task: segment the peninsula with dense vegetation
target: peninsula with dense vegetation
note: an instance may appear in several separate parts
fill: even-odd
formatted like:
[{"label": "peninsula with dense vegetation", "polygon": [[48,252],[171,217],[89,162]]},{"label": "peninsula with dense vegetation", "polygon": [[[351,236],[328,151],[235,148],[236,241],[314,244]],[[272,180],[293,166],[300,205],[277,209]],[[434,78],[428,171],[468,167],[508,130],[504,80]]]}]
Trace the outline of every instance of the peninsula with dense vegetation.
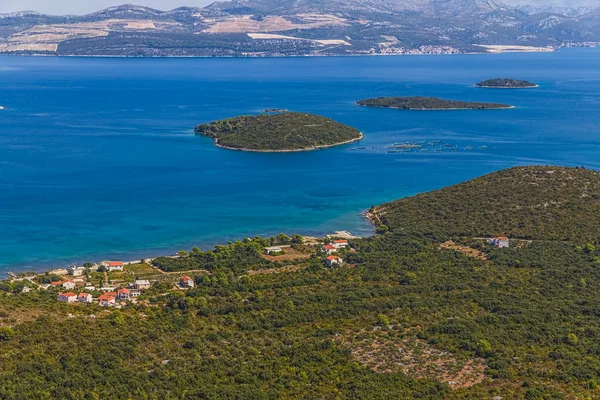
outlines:
[{"label": "peninsula with dense vegetation", "polygon": [[497,78],[483,81],[475,84],[476,87],[485,88],[503,88],[510,89],[531,88],[538,87],[538,85],[534,83],[523,80],[519,80],[507,78]]},{"label": "peninsula with dense vegetation", "polygon": [[415,97],[382,97],[358,101],[356,104],[361,106],[400,109],[405,110],[443,110],[492,109],[503,109],[514,108],[513,106],[502,104],[493,103],[471,102],[448,100],[432,97],[413,96]]},{"label": "peninsula with dense vegetation", "polygon": [[[209,399],[464,399],[590,399],[599,397],[600,359],[600,172],[578,168],[549,167],[518,167],[490,174],[455,186],[373,207],[369,212],[379,234],[369,238],[342,240],[281,235],[269,238],[248,238],[206,251],[196,248],[171,256],[127,264],[107,263],[108,269],[85,267],[77,278],[43,274],[23,274],[0,282],[0,398],[10,400],[29,398],[83,399],[88,398]],[[77,301],[88,290],[100,302]]]},{"label": "peninsula with dense vegetation", "polygon": [[284,152],[312,150],[349,143],[362,139],[363,135],[358,130],[325,117],[311,114],[294,112],[282,112],[282,113],[239,116],[196,126],[195,130],[196,134],[206,136],[213,139],[214,143],[219,147],[236,150],[267,152]]}]

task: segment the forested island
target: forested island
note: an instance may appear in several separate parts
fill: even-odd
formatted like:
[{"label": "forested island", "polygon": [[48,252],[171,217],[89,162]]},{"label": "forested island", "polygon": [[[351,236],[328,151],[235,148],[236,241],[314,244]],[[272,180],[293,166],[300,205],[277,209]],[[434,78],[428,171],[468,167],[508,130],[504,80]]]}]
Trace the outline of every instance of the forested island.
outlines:
[{"label": "forested island", "polygon": [[328,118],[312,114],[293,112],[280,112],[282,113],[239,116],[196,126],[195,130],[196,134],[212,138],[217,146],[229,149],[250,151],[271,152],[282,152],[311,150],[344,144],[359,140],[364,136],[357,129],[342,124]]},{"label": "forested island", "polygon": [[[348,240],[348,247],[334,248],[340,241],[281,235],[270,238],[248,238],[204,252],[197,248],[171,256],[124,266],[124,271],[86,272],[80,278],[101,287],[104,277],[112,287],[142,278],[150,283],[138,298],[121,302],[121,308],[57,301],[58,288],[41,288],[59,278],[51,273],[0,281],[0,399],[13,400],[27,398],[272,399],[276,398],[413,399],[582,399],[598,397],[600,369],[600,240],[600,173],[592,170],[558,167],[519,167],[493,173],[462,184],[373,207],[369,212],[379,234],[370,238]],[[491,239],[503,235],[510,247],[498,248]],[[269,246],[275,246],[273,255],[265,255]]]},{"label": "forested island", "polygon": [[483,81],[475,84],[476,87],[485,88],[511,88],[515,89],[522,88],[531,88],[539,86],[534,83],[523,80],[519,80],[507,78],[497,78]]},{"label": "forested island", "polygon": [[478,109],[502,109],[513,108],[512,106],[503,104],[475,102],[469,102],[448,100],[432,97],[427,97],[416,96],[412,97],[383,97],[361,100],[356,103],[361,106],[399,109],[408,110],[455,110]]}]

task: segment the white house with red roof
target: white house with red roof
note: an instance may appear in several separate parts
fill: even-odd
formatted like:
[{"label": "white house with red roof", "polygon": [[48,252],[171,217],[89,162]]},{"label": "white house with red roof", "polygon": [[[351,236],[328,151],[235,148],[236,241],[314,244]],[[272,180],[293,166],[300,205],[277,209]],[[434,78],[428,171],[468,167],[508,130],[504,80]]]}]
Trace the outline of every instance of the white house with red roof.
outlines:
[{"label": "white house with red roof", "polygon": [[93,299],[92,295],[88,293],[82,292],[77,296],[77,301],[81,303],[91,303]]},{"label": "white house with red roof", "polygon": [[194,281],[191,277],[187,276],[182,276],[180,279],[180,285],[183,287],[193,288],[194,286]]},{"label": "white house with red roof", "polygon": [[332,266],[338,265],[342,265],[343,261],[343,259],[339,257],[331,255],[332,256],[328,256],[325,261],[327,266],[331,267]]},{"label": "white house with red roof", "polygon": [[104,306],[111,306],[116,304],[116,298],[117,294],[114,292],[107,292],[103,294],[98,298],[99,302],[99,305]]},{"label": "white house with red roof", "polygon": [[131,293],[129,289],[124,288],[117,290],[117,299],[120,300],[130,300],[131,298]]},{"label": "white house with red roof", "polygon": [[104,263],[109,272],[112,271],[123,271],[124,263],[123,261],[108,261]]},{"label": "white house with red roof", "polygon": [[348,245],[348,241],[346,240],[334,240],[332,243],[333,246],[337,249],[346,248]]},{"label": "white house with red roof", "polygon": [[69,303],[73,303],[77,301],[77,296],[75,293],[71,292],[66,292],[68,293],[60,293],[58,296],[58,300],[64,302]]},{"label": "white house with red roof", "polygon": [[322,246],[322,251],[328,255],[330,255],[338,250],[337,249],[335,246],[334,246],[330,244],[327,244]]}]

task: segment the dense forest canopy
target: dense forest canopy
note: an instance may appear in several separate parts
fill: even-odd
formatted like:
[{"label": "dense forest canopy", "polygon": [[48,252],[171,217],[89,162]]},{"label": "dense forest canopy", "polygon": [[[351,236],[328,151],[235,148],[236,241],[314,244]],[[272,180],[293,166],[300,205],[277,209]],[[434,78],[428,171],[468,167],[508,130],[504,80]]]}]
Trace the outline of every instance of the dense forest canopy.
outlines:
[{"label": "dense forest canopy", "polygon": [[241,116],[199,125],[195,129],[195,133],[215,139],[216,144],[228,148],[261,151],[280,151],[309,150],[321,147],[330,146],[360,139],[363,135],[356,129],[342,124],[325,117],[305,113],[285,112],[272,114],[261,114],[257,116]]},{"label": "dense forest canopy", "polygon": [[[300,244],[298,236],[243,240],[205,252],[196,249],[179,256],[182,261],[160,260],[166,270],[203,266],[207,271],[185,273],[193,277],[197,287],[183,291],[172,288],[178,277],[137,265],[128,266],[124,274],[138,275],[157,280],[138,302],[119,309],[59,303],[51,290],[20,293],[23,283],[4,281],[0,283],[0,399],[39,399],[137,398],[156,399],[391,399],[592,399],[600,395],[600,246],[598,242],[599,172],[555,167],[530,167],[505,170],[453,187],[388,204],[373,210],[391,227],[389,232],[369,238],[349,241],[354,250],[340,253],[346,264],[333,268],[325,267],[321,252],[296,262],[294,271],[260,274],[247,272],[267,265],[259,250],[275,243]],[[533,238],[500,250],[472,237],[454,239],[477,250],[472,254],[439,247],[450,236],[495,234],[501,230],[513,237],[521,236]]]},{"label": "dense forest canopy", "polygon": [[538,86],[534,83],[526,81],[507,78],[494,78],[496,79],[491,79],[480,82],[474,85],[478,87],[493,88],[529,88]]},{"label": "dense forest canopy", "polygon": [[454,186],[385,204],[380,207],[382,218],[390,229],[398,233],[429,234],[442,237],[459,236],[484,236],[503,235],[515,238],[543,240],[597,240],[600,236],[600,172],[591,170],[556,167],[517,167],[491,174]]},{"label": "dense forest canopy", "polygon": [[432,97],[425,97],[417,96],[415,97],[382,97],[358,101],[357,104],[363,106],[372,107],[393,108],[409,110],[433,110],[456,109],[497,109],[510,108],[511,106],[503,104],[475,102],[471,102],[448,100]]}]

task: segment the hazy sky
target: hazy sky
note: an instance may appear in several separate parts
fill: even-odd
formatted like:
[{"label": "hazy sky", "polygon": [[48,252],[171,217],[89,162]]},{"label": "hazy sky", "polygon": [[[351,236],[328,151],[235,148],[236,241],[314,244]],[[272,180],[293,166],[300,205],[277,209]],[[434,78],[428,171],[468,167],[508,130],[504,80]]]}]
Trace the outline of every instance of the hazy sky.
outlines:
[{"label": "hazy sky", "polygon": [[142,5],[163,10],[170,10],[182,6],[203,6],[214,2],[214,0],[134,0],[0,0],[0,13],[28,10],[32,10],[45,13],[58,15],[67,14],[83,14],[96,11],[111,6],[126,4],[133,4]]},{"label": "hazy sky", "polygon": [[[203,6],[215,0],[208,0],[132,0],[0,0],[0,13],[28,10],[32,10],[52,14],[83,14],[99,10],[110,6],[130,3],[143,5],[163,10],[169,10],[183,5],[190,6]],[[558,4],[569,5],[586,3],[599,5],[600,0],[504,0],[504,2],[512,4],[534,3],[537,4]]]}]

